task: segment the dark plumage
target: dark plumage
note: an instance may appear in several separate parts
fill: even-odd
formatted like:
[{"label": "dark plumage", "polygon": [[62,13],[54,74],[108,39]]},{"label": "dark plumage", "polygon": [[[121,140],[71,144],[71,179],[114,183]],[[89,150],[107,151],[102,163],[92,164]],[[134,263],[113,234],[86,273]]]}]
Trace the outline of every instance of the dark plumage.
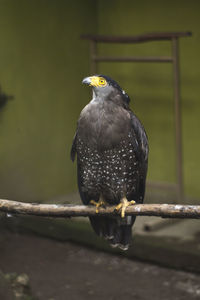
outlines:
[{"label": "dark plumage", "polygon": [[[127,199],[129,201],[133,200],[137,203],[142,203],[144,198],[148,156],[148,143],[146,134],[142,125],[138,119],[129,108],[129,97],[113,79],[103,75],[97,75],[83,79],[83,83],[90,85],[93,89],[93,98],[85,108],[81,112],[71,150],[71,157],[73,162],[77,153],[77,170],[79,191],[82,200],[85,205],[89,205],[91,200],[98,202],[103,201],[112,205],[117,205]],[[124,250],[128,249],[131,237],[131,229],[136,217],[130,216],[101,217],[98,215],[89,219],[95,232],[99,235],[107,239],[113,247],[117,246]]]}]

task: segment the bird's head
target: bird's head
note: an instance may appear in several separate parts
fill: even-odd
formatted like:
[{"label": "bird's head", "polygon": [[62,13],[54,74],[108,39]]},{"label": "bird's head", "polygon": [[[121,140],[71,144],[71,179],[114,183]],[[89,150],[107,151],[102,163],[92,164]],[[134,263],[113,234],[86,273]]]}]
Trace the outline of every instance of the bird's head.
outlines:
[{"label": "bird's head", "polygon": [[83,79],[82,83],[87,85],[91,86],[95,95],[101,98],[104,98],[108,96],[113,92],[116,91],[121,95],[124,101],[128,104],[130,100],[127,94],[122,89],[118,84],[118,83],[109,77],[104,75],[96,75],[88,77],[87,77]]}]

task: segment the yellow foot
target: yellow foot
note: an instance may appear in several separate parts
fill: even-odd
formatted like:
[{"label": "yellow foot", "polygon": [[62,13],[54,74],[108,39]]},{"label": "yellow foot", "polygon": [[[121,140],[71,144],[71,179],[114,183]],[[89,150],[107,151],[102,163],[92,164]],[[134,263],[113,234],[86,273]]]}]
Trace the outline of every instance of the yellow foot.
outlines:
[{"label": "yellow foot", "polygon": [[106,202],[100,195],[99,201],[97,202],[93,200],[90,201],[90,205],[91,204],[96,206],[96,213],[100,212],[99,211],[99,207],[103,206],[104,207],[105,207],[107,203]]},{"label": "yellow foot", "polygon": [[131,205],[134,205],[136,202],[134,200],[128,201],[126,197],[123,197],[120,201],[120,202],[115,208],[115,210],[119,211],[121,208],[121,218],[124,218],[125,216],[125,212],[127,207]]}]

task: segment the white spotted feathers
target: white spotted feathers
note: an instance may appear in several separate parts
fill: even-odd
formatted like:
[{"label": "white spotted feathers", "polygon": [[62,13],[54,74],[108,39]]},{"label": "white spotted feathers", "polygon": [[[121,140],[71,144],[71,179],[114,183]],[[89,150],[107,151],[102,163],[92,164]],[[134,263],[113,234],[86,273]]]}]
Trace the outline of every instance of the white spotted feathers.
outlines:
[{"label": "white spotted feathers", "polygon": [[79,138],[77,141],[78,164],[80,169],[79,169],[81,180],[83,190],[87,190],[89,194],[93,195],[100,194],[105,195],[106,200],[112,204],[117,203],[124,194],[128,196],[133,193],[136,188],[139,177],[138,162],[131,141],[130,136],[128,136],[126,141],[124,140],[120,142],[118,146],[114,148],[100,151],[87,145]]}]

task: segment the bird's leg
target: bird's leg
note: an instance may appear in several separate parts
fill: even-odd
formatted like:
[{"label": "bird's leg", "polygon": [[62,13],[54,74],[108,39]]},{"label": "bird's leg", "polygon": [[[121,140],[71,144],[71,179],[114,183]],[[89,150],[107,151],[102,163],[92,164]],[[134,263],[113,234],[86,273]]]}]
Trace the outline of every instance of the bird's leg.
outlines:
[{"label": "bird's leg", "polygon": [[121,208],[121,218],[124,218],[125,216],[125,212],[127,207],[131,205],[134,205],[136,202],[134,200],[128,201],[126,197],[124,196],[120,201],[120,202],[115,208],[115,210],[119,211]]},{"label": "bird's leg", "polygon": [[105,207],[107,203],[106,202],[102,195],[100,195],[99,200],[98,202],[97,202],[93,200],[90,201],[90,204],[92,204],[96,206],[96,213],[100,212],[99,211],[99,209],[98,208],[102,206]]}]

